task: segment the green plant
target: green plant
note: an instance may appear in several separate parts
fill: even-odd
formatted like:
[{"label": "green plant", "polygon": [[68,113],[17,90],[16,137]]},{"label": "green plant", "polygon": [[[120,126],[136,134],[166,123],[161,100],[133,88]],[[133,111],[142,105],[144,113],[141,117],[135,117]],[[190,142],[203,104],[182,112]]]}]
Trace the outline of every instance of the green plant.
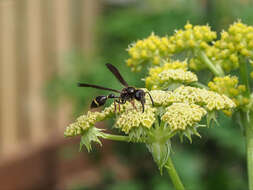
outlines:
[{"label": "green plant", "polygon": [[[145,113],[141,113],[141,104],[137,103],[137,110],[129,103],[124,104],[121,109],[116,111],[113,104],[105,109],[101,112],[89,112],[85,115],[80,116],[74,123],[68,126],[65,132],[65,136],[72,136],[81,135],[80,149],[84,144],[90,152],[92,142],[100,143],[99,138],[136,143],[144,143],[152,155],[161,173],[164,168],[168,171],[176,190],[185,189],[174,167],[170,157],[172,143],[171,139],[178,135],[182,141],[186,137],[192,142],[192,135],[200,136],[197,128],[209,126],[212,121],[217,122],[216,117],[217,111],[221,110],[228,116],[233,116],[245,131],[246,136],[249,185],[249,189],[253,190],[253,128],[251,123],[253,118],[252,109],[252,98],[249,81],[252,74],[249,74],[251,60],[253,56],[253,27],[245,25],[238,21],[229,27],[228,31],[222,31],[219,41],[215,32],[211,31],[210,26],[193,26],[187,22],[184,29],[176,31],[174,35],[170,36],[160,37],[152,34],[146,39],[137,41],[129,46],[128,51],[130,57],[127,61],[127,65],[131,67],[133,71],[138,71],[147,66],[149,73],[145,80],[147,89],[143,90],[149,91],[154,100],[155,106],[153,107],[150,100],[147,98]],[[109,118],[115,119],[114,127],[126,134],[124,135],[118,134],[116,135],[107,133],[103,130],[96,128],[95,123]],[[196,73],[200,70],[206,72],[210,72],[214,75],[207,85],[198,81]],[[206,125],[203,124],[203,118],[206,118]]]}]

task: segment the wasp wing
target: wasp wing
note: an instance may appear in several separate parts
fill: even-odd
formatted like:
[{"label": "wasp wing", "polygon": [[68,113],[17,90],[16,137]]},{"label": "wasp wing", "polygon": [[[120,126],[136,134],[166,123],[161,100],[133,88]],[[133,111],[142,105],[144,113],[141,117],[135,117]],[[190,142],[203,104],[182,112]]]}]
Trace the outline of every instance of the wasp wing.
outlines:
[{"label": "wasp wing", "polygon": [[113,74],[118,80],[120,83],[126,87],[128,87],[128,83],[125,81],[116,67],[109,63],[106,64],[107,67]]}]

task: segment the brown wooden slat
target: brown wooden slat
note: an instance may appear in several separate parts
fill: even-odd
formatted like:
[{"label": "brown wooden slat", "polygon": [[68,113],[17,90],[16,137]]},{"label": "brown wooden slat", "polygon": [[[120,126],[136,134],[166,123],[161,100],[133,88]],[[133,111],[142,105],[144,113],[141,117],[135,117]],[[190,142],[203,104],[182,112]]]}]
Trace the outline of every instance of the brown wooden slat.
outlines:
[{"label": "brown wooden slat", "polygon": [[[2,110],[3,112],[2,107],[2,84],[0,80],[0,138],[1,140],[3,135],[2,130],[3,126],[2,125]],[[1,76],[2,65],[3,63],[1,62],[2,52],[3,47],[0,45],[0,74]],[[0,28],[4,27],[3,26],[2,21],[2,17],[0,13]],[[0,30],[0,43],[1,45],[2,43],[2,30]],[[0,141],[0,157],[2,154],[2,144]],[[0,2],[0,7],[1,7],[1,3]],[[1,77],[0,79],[1,81]],[[1,8],[0,9],[1,11]]]},{"label": "brown wooden slat", "polygon": [[[43,69],[45,81],[45,87],[52,79],[57,73],[56,55],[55,48],[56,50],[56,45],[54,31],[55,24],[54,20],[54,16],[53,1],[55,0],[43,0],[42,2],[41,0],[42,8],[42,48],[44,60],[43,65],[44,65]],[[46,115],[45,113],[46,130],[50,131],[55,128],[57,128],[57,114],[55,106],[51,105],[50,101],[46,100],[51,96],[49,91],[47,91],[48,96],[45,95],[45,105]]]},{"label": "brown wooden slat", "polygon": [[[66,68],[64,67],[66,63],[66,57],[69,52],[70,52],[72,43],[70,26],[70,5],[71,1],[69,0],[54,0],[55,26],[55,30],[56,52],[56,62],[58,70],[58,75],[63,75]],[[71,104],[66,101],[65,102],[63,98],[60,102],[58,110],[58,121],[57,125],[61,133],[63,133],[63,131],[70,121],[70,117],[72,112],[71,108]]]},{"label": "brown wooden slat", "polygon": [[48,131],[46,130],[45,107],[45,100],[42,94],[45,81],[43,70],[44,70],[44,61],[42,43],[42,12],[41,3],[44,1],[38,0],[27,0],[27,35],[28,59],[29,91],[28,89],[29,97],[29,109],[30,113],[29,120],[29,125],[31,133],[31,137],[33,142],[39,142],[44,139],[47,135]]},{"label": "brown wooden slat", "polygon": [[99,0],[86,0],[81,2],[83,2],[82,8],[83,8],[81,12],[82,12],[82,21],[83,21],[82,25],[83,29],[82,28],[83,36],[82,47],[85,55],[86,55],[87,58],[91,58],[92,55],[94,55],[95,49],[95,34],[96,36],[95,30],[95,26],[97,18],[99,14]]},{"label": "brown wooden slat", "polygon": [[17,90],[17,101],[18,123],[18,137],[19,141],[26,141],[29,137],[29,129],[28,125],[29,121],[28,102],[28,78],[29,80],[27,73],[27,53],[26,55],[27,45],[26,30],[27,24],[26,19],[27,21],[26,12],[26,0],[15,0],[15,8],[16,6],[15,12],[16,12],[15,16],[16,24],[15,22],[16,28],[15,34],[16,36],[16,47],[15,47],[17,59],[17,77],[18,81]]},{"label": "brown wooden slat", "polygon": [[1,1],[0,6],[1,32],[1,45],[0,43],[1,49],[0,61],[1,63],[0,73],[1,99],[1,132],[1,138],[2,150],[4,154],[9,154],[15,150],[18,144],[17,139],[17,125],[18,127],[17,118],[17,114],[16,110],[17,102],[17,87],[16,78],[17,74],[16,67],[15,36],[15,4],[11,1]]}]

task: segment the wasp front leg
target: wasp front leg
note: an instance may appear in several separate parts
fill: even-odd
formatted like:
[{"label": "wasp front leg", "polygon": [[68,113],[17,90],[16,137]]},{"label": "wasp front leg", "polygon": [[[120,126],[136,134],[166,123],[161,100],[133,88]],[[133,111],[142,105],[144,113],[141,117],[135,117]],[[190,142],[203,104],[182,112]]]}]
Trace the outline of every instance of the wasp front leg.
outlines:
[{"label": "wasp front leg", "polygon": [[134,99],[130,101],[130,102],[136,111],[138,111],[136,105],[135,107],[135,103]]},{"label": "wasp front leg", "polygon": [[119,100],[114,100],[118,103],[119,111],[120,113],[120,104],[125,104],[126,102],[126,100],[124,99],[117,99]]}]

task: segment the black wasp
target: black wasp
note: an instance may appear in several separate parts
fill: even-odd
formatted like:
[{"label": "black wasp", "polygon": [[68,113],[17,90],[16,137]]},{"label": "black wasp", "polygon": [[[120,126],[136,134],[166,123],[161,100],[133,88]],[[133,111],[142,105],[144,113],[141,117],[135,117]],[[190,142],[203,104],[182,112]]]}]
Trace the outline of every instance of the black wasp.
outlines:
[{"label": "black wasp", "polygon": [[[115,102],[119,104],[119,110],[120,108],[120,104],[124,104],[128,101],[132,103],[133,107],[136,109],[134,102],[134,98],[142,104],[142,112],[144,112],[145,96],[147,94],[148,94],[151,100],[153,106],[154,104],[153,100],[149,92],[144,92],[143,90],[135,88],[136,87],[130,87],[126,81],[125,81],[116,67],[111,64],[107,63],[106,65],[107,67],[113,74],[118,80],[121,84],[125,86],[121,91],[96,85],[83,83],[78,83],[79,88],[80,87],[88,87],[105,90],[112,91],[120,94],[118,96],[112,93],[107,96],[101,95],[102,96],[97,96],[92,102],[90,107],[93,108],[99,107],[105,104],[108,98],[109,99],[114,99],[114,104]],[[116,104],[115,106],[115,111],[116,109]]]}]

